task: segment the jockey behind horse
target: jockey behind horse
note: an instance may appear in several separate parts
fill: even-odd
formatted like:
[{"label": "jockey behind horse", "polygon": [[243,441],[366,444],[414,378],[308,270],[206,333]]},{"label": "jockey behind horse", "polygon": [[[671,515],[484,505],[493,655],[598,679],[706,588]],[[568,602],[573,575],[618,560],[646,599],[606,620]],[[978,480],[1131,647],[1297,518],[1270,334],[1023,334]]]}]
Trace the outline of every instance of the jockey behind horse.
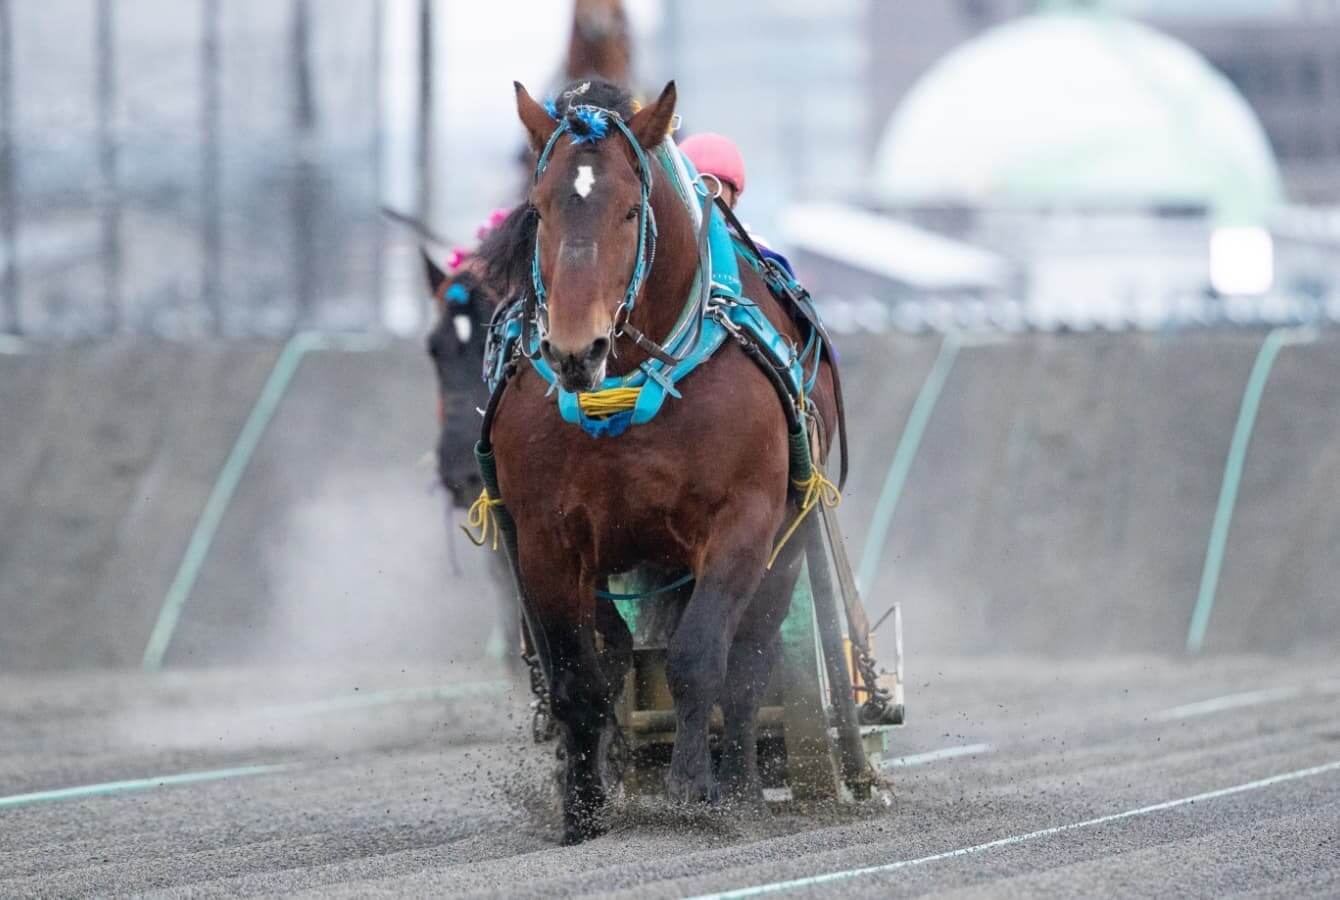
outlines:
[{"label": "jockey behind horse", "polygon": [[[720,197],[730,209],[734,210],[744,191],[746,181],[744,160],[735,143],[725,136],[709,132],[703,132],[689,137],[678,144],[679,149],[689,160],[701,176],[708,176],[716,181],[720,188]],[[755,235],[751,236],[765,256],[778,262],[794,277],[794,272],[788,260],[767,246],[764,240]]]}]

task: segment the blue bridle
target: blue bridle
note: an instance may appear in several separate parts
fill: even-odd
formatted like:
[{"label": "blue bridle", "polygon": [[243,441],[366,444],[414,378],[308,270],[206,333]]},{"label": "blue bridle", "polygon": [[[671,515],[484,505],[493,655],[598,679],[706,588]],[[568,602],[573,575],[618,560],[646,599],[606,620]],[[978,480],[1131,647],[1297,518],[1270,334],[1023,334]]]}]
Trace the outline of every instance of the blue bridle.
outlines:
[{"label": "blue bridle", "polygon": [[[612,122],[628,142],[636,158],[640,183],[639,232],[636,259],[631,277],[623,298],[613,317],[613,335],[618,338],[622,326],[627,320],[654,261],[657,233],[654,213],[651,206],[652,168],[646,154],[638,140],[617,112],[596,106],[572,106],[547,141],[538,159],[532,181],[537,184],[547,166],[552,152],[561,134],[572,133],[574,144],[598,141],[606,135],[607,123]],[[547,317],[547,293],[541,272],[540,239],[537,231],[532,260],[532,281],[535,303],[541,318]],[[591,130],[587,135],[572,130],[571,119],[573,115],[583,119]]]}]

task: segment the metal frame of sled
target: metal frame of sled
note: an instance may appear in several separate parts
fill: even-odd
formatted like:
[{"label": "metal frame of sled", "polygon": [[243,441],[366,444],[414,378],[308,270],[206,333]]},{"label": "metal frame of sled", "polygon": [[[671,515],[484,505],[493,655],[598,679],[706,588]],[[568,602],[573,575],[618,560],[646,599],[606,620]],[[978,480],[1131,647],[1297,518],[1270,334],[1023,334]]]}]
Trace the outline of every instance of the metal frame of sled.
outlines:
[{"label": "metal frame of sled", "polygon": [[[893,615],[894,651],[892,672],[883,673],[880,686],[865,685],[850,636],[854,629],[864,629],[863,614],[834,514],[826,508],[806,525],[807,559],[781,630],[782,654],[758,713],[759,766],[764,787],[775,790],[784,787],[796,801],[866,800],[883,782],[878,769],[889,750],[891,731],[904,720],[901,615]],[[675,734],[675,715],[665,673],[665,641],[648,635],[653,629],[638,626],[654,616],[647,606],[661,601],[656,599],[614,601],[634,636],[633,660],[615,710],[627,750],[623,781],[629,794],[660,796]],[[877,719],[862,708],[873,687],[882,688],[887,701]],[[722,728],[720,710],[714,710],[711,726],[713,749]]]}]

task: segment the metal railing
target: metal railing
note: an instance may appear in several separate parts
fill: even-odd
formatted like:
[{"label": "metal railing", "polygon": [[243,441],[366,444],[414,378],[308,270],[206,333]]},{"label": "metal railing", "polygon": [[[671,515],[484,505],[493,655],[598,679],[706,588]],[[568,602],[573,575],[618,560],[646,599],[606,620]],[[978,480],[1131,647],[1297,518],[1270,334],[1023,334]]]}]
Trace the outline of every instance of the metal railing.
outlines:
[{"label": "metal railing", "polygon": [[66,338],[132,333],[180,337],[224,335],[284,336],[306,328],[365,329],[378,328],[385,233],[378,216],[380,165],[381,3],[373,0],[324,5],[298,0],[260,4],[231,4],[216,0],[156,0],[133,4],[93,0],[86,20],[72,19],[55,6],[0,0],[0,334]]}]

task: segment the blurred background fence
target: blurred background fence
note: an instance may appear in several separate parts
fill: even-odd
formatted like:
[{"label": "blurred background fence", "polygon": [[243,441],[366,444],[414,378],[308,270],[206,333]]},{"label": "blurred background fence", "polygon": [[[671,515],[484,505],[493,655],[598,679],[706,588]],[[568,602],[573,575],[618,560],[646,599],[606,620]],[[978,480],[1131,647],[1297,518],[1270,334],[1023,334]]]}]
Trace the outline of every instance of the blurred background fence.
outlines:
[{"label": "blurred background fence", "polygon": [[[840,329],[1004,328],[1033,330],[1301,323],[1340,319],[1340,6],[1329,0],[1068,0],[957,0],[931,4],[884,0],[841,0],[825,4],[637,0],[626,4],[634,33],[635,85],[645,90],[677,77],[686,130],[723,130],[738,139],[751,168],[745,216],[795,256]],[[388,203],[460,241],[491,208],[516,199],[520,139],[509,104],[512,78],[551,91],[571,19],[570,5],[434,0],[0,0],[0,333],[64,338],[105,334],[281,336],[303,328],[415,332],[427,323],[410,236],[380,220],[378,206]]]},{"label": "blurred background fence", "polygon": [[304,327],[365,328],[378,322],[382,253],[379,195],[381,5],[375,0],[323,3],[306,0],[199,0],[195,2],[64,0],[36,3],[0,1],[0,266],[3,272],[0,330],[18,334],[71,337],[127,332],[170,336],[280,334]]}]

